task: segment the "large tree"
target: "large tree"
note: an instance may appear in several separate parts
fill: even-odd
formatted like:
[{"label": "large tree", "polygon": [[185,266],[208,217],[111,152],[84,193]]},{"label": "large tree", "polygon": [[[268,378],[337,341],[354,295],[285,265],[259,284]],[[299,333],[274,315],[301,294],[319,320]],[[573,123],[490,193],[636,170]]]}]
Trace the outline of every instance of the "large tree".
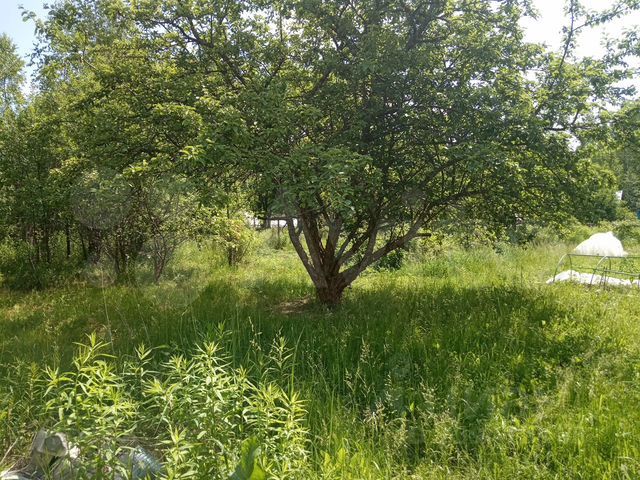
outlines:
[{"label": "large tree", "polygon": [[[106,169],[127,180],[132,206],[145,197],[145,187],[161,173],[209,174],[203,186],[234,183],[259,199],[264,209],[287,216],[290,238],[323,303],[336,305],[345,289],[370,265],[436,226],[455,209],[502,224],[569,209],[573,198],[582,198],[594,178],[593,166],[577,152],[574,145],[604,117],[599,112],[626,94],[615,83],[629,74],[612,48],[604,59],[576,59],[573,53],[577,36],[588,27],[612,19],[635,7],[635,0],[619,1],[600,14],[585,11],[577,0],[567,1],[568,22],[563,47],[557,53],[524,41],[519,20],[531,11],[527,0],[268,0],[66,0],[54,3],[46,20],[37,24],[41,35],[41,87],[64,98],[64,114],[73,128],[63,127],[71,152],[61,161],[59,172],[77,184],[86,174],[95,175]],[[123,230],[116,237],[127,241],[142,233],[142,227],[134,222],[129,233]]]},{"label": "large tree", "polygon": [[576,0],[568,2],[569,23],[563,48],[558,54],[524,42],[519,21],[529,8],[528,1],[452,0],[365,0],[211,1],[137,0],[137,15],[148,35],[172,49],[185,67],[200,75],[206,88],[199,105],[206,119],[204,141],[192,156],[213,166],[214,173],[234,171],[259,193],[269,194],[288,219],[289,236],[315,286],[322,303],[338,304],[344,290],[369,266],[431,228],[442,216],[459,207],[506,221],[568,206],[588,164],[579,164],[572,145],[577,131],[595,120],[597,109],[621,94],[614,84],[627,73],[613,66],[614,54],[606,60],[576,60],[572,54],[580,30],[622,14],[632,6],[622,2],[598,15],[585,11]]}]

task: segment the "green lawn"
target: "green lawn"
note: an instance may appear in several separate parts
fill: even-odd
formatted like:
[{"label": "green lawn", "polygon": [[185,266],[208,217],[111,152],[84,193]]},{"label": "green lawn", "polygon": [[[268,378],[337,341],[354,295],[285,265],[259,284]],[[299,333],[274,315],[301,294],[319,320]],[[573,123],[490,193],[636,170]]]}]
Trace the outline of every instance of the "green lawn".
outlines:
[{"label": "green lawn", "polygon": [[[168,465],[197,465],[194,478],[227,478],[224,463],[209,466],[203,459],[217,457],[237,460],[242,440],[255,435],[263,445],[262,462],[275,478],[417,478],[566,478],[571,479],[640,478],[640,292],[544,284],[567,247],[542,245],[525,249],[506,247],[500,254],[488,249],[452,252],[410,261],[399,271],[368,272],[347,292],[342,308],[329,312],[313,302],[313,290],[293,252],[263,249],[238,270],[227,269],[196,248],[184,249],[167,279],[158,285],[102,286],[99,277],[58,289],[34,293],[0,292],[0,452],[19,440],[4,461],[9,467],[27,448],[33,429],[42,424],[100,435],[121,430],[144,439]],[[196,346],[215,341],[220,377],[236,384],[216,384],[201,367],[206,362]],[[87,342],[90,331],[105,343],[103,360],[79,357],[71,364],[76,342]],[[44,363],[82,374],[55,382],[55,374],[42,373]],[[87,380],[98,389],[69,396],[61,407],[61,398]],[[156,349],[142,361],[135,354],[140,343]],[[225,429],[208,422],[208,416],[223,415]],[[112,385],[99,370],[102,361],[113,379]],[[188,473],[170,469],[173,478],[190,478]],[[183,371],[177,357],[192,365]],[[150,400],[155,395],[164,408]]]}]

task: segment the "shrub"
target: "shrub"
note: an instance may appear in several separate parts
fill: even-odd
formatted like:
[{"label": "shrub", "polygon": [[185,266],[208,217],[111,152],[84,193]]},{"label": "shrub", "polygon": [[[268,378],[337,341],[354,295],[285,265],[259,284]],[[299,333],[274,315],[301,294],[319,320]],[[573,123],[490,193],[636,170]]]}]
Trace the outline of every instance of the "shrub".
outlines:
[{"label": "shrub", "polygon": [[214,234],[214,243],[225,252],[226,259],[229,266],[236,266],[242,262],[248,255],[255,244],[256,238],[256,233],[248,226],[243,218],[237,217],[216,217],[213,228]]},{"label": "shrub", "polygon": [[[77,461],[67,461],[76,478],[126,478],[129,473],[118,458],[135,447],[133,439],[162,459],[166,478],[227,479],[235,470],[238,480],[254,468],[263,469],[273,478],[309,478],[304,474],[308,453],[305,405],[294,390],[286,391],[268,379],[268,372],[283,368],[279,359],[266,359],[264,375],[252,380],[245,369],[232,367],[220,344],[212,342],[197,347],[191,355],[169,354],[164,361],[157,363],[151,351],[143,347],[137,348],[137,358],[126,361],[120,367],[107,352],[110,345],[100,342],[94,334],[86,345],[80,346],[73,360],[73,370],[66,372],[48,368],[42,374],[32,369],[31,374],[0,385],[0,444],[9,445],[17,439],[31,437],[32,432],[20,430],[26,428],[40,428],[65,433],[80,453]],[[29,393],[31,409],[21,408],[20,398]]]},{"label": "shrub", "polygon": [[565,242],[571,245],[576,245],[586,239],[594,233],[593,228],[583,224],[572,218],[564,222],[554,223],[546,225],[527,225],[526,227],[529,232],[530,240],[533,244],[541,245],[554,243]]},{"label": "shrub", "polygon": [[274,228],[269,228],[269,236],[267,240],[267,245],[273,249],[278,250],[282,250],[286,248],[290,243],[288,232],[286,227],[278,227]]},{"label": "shrub", "polygon": [[393,251],[381,259],[375,264],[374,268],[379,271],[383,270],[387,270],[391,271],[398,270],[402,267],[405,259],[406,254],[406,250],[400,249]]},{"label": "shrub", "polygon": [[629,219],[616,222],[612,225],[612,230],[619,239],[623,242],[629,242],[637,244],[640,244],[640,222],[636,219]]},{"label": "shrub", "polygon": [[0,244],[0,272],[2,283],[6,287],[18,290],[29,290],[40,289],[54,285],[67,278],[74,272],[76,266],[73,259],[68,260],[62,259],[58,256],[53,256],[52,261],[46,262],[37,258],[37,253],[34,247],[27,242],[7,240]]}]

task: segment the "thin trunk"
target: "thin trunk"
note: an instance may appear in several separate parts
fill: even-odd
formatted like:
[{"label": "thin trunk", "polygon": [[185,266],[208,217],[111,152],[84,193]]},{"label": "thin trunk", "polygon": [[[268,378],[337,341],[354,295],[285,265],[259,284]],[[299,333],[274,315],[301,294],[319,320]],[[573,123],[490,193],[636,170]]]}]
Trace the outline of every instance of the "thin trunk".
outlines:
[{"label": "thin trunk", "polygon": [[41,259],[40,247],[40,243],[38,238],[37,231],[34,231],[34,233],[32,239],[33,244],[35,248],[35,255],[36,263],[39,264]]},{"label": "thin trunk", "polygon": [[68,260],[71,257],[72,249],[71,239],[70,228],[68,221],[65,225],[66,248],[66,256]]},{"label": "thin trunk", "polygon": [[114,240],[114,252],[113,256],[114,264],[114,269],[117,277],[119,278],[121,275],[121,268],[120,262],[119,247],[118,242],[116,237]]},{"label": "thin trunk", "polygon": [[81,231],[79,236],[81,245],[82,253],[84,261],[87,261],[89,257],[88,256],[87,247],[85,243],[84,236]]},{"label": "thin trunk", "polygon": [[49,230],[45,229],[42,240],[45,259],[46,263],[51,263],[51,254],[50,239]]},{"label": "thin trunk", "polygon": [[102,247],[102,239],[101,232],[96,229],[88,229],[88,258],[92,263],[96,263],[100,260]]}]

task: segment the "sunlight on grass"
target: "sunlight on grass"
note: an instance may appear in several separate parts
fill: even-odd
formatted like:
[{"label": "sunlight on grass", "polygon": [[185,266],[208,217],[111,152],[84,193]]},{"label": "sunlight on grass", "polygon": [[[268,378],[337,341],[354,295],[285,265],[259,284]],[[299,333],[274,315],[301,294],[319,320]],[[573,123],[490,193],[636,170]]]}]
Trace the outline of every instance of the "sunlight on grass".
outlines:
[{"label": "sunlight on grass", "polygon": [[[265,250],[238,269],[223,267],[195,248],[186,249],[168,280],[158,285],[93,287],[81,286],[21,295],[2,292],[0,299],[0,351],[5,379],[0,389],[0,446],[6,450],[17,438],[24,451],[36,425],[53,421],[37,392],[43,378],[42,370],[27,363],[56,364],[67,371],[78,340],[86,342],[85,334],[94,332],[114,356],[112,369],[133,392],[135,348],[141,343],[158,348],[148,369],[167,375],[169,353],[191,359],[197,346],[214,341],[224,352],[231,380],[245,374],[260,399],[274,388],[299,395],[304,408],[289,426],[302,435],[293,458],[279,453],[288,444],[276,431],[258,429],[270,455],[271,469],[286,478],[541,478],[637,478],[640,474],[640,337],[638,292],[567,285],[545,286],[566,246],[540,246],[528,248],[459,250],[410,262],[398,271],[370,271],[347,292],[342,308],[329,312],[313,301],[313,290],[293,252]],[[126,422],[135,434],[152,442],[157,435],[150,426],[159,419],[142,397],[132,395],[137,410]],[[239,448],[247,420],[238,419],[224,439]],[[164,446],[158,450],[167,459],[172,450]],[[177,416],[166,425],[184,425]]]}]

